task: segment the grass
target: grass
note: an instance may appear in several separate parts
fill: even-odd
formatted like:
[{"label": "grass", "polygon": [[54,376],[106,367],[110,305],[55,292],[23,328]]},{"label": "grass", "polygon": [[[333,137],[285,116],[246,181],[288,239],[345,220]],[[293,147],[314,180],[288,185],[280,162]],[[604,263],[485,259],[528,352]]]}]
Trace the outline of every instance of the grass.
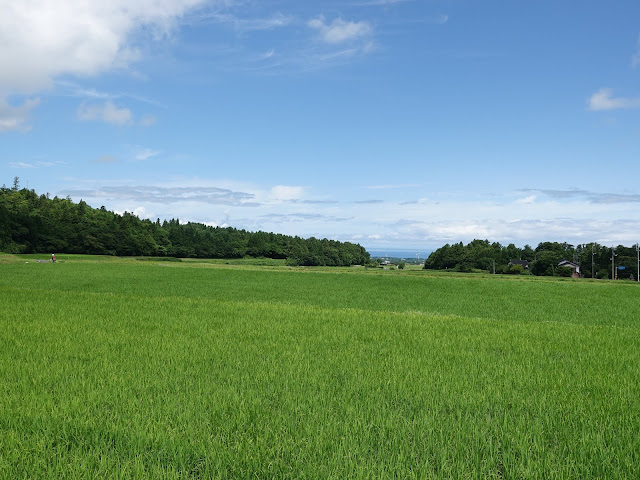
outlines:
[{"label": "grass", "polygon": [[0,281],[0,478],[149,478],[637,478],[640,472],[639,325],[634,315],[640,305],[635,283],[551,281],[532,278],[432,275],[424,272],[306,269],[215,264],[85,260],[70,256],[64,264],[25,264],[21,255],[2,261]]}]

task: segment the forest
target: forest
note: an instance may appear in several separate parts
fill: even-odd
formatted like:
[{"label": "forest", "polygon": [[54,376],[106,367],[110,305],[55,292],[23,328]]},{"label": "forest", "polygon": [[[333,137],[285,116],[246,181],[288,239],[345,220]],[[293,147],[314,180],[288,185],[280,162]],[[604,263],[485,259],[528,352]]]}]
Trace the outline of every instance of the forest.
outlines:
[{"label": "forest", "polygon": [[141,219],[131,213],[125,212],[121,215],[102,208],[93,208],[83,201],[75,203],[69,198],[50,197],[19,186],[19,179],[15,177],[12,189],[3,185],[0,189],[0,252],[11,253],[64,253],[127,256],[157,256],[187,258],[224,258],[263,257],[286,260],[288,265],[321,266],[346,266],[369,263],[369,253],[361,245],[311,237],[307,239],[285,235],[258,231],[254,232],[228,227],[213,227],[198,223],[180,223],[179,218],[166,221]]},{"label": "forest", "polygon": [[[425,263],[424,269],[451,270],[465,272],[480,270],[492,272],[495,265],[495,273],[512,274],[527,273],[544,276],[571,276],[572,269],[565,267],[557,267],[560,260],[567,260],[579,266],[582,276],[590,278],[612,278],[612,271],[620,278],[637,278],[637,246],[626,247],[622,245],[615,247],[607,247],[594,242],[575,245],[556,242],[541,242],[534,250],[529,244],[520,249],[513,244],[504,246],[497,242],[491,243],[487,240],[476,239],[466,245],[462,243],[447,244],[431,253]],[[528,268],[511,262],[515,260],[525,260],[529,262]],[[612,252],[614,256],[612,269]]]}]

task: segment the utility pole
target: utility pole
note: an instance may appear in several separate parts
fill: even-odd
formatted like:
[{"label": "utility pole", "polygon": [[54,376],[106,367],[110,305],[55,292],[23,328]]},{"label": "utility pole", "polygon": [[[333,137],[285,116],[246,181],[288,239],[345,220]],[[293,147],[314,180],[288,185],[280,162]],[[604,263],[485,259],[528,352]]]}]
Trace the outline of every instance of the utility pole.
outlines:
[{"label": "utility pole", "polygon": [[615,264],[614,260],[616,255],[615,253],[615,249],[612,245],[612,254],[611,258],[612,264],[612,280],[615,280]]},{"label": "utility pole", "polygon": [[591,247],[592,259],[591,266],[592,280],[594,277],[594,245],[595,244],[591,243]]}]

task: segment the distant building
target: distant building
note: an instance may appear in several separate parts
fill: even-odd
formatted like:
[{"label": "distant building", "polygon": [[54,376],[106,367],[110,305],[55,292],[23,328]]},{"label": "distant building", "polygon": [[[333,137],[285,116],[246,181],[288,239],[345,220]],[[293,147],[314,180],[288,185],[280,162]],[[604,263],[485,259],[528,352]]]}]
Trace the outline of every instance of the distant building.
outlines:
[{"label": "distant building", "polygon": [[515,265],[521,265],[523,268],[528,270],[529,268],[529,261],[525,260],[511,260],[508,265],[510,266]]},{"label": "distant building", "polygon": [[575,278],[580,278],[580,266],[570,261],[564,259],[559,262],[557,266],[560,267],[567,267],[572,269],[572,277]]}]

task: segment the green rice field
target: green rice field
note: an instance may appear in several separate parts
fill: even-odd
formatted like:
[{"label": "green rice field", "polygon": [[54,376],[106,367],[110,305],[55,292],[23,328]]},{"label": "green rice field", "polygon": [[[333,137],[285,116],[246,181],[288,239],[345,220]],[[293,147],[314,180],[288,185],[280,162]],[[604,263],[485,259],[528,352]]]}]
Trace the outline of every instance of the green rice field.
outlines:
[{"label": "green rice field", "polygon": [[161,261],[60,255],[58,263],[40,262],[48,256],[0,256],[0,478],[148,478],[345,479],[352,478],[481,479],[640,479],[640,286],[632,282],[432,273],[418,270],[390,271],[359,268],[288,268],[281,262]]}]

